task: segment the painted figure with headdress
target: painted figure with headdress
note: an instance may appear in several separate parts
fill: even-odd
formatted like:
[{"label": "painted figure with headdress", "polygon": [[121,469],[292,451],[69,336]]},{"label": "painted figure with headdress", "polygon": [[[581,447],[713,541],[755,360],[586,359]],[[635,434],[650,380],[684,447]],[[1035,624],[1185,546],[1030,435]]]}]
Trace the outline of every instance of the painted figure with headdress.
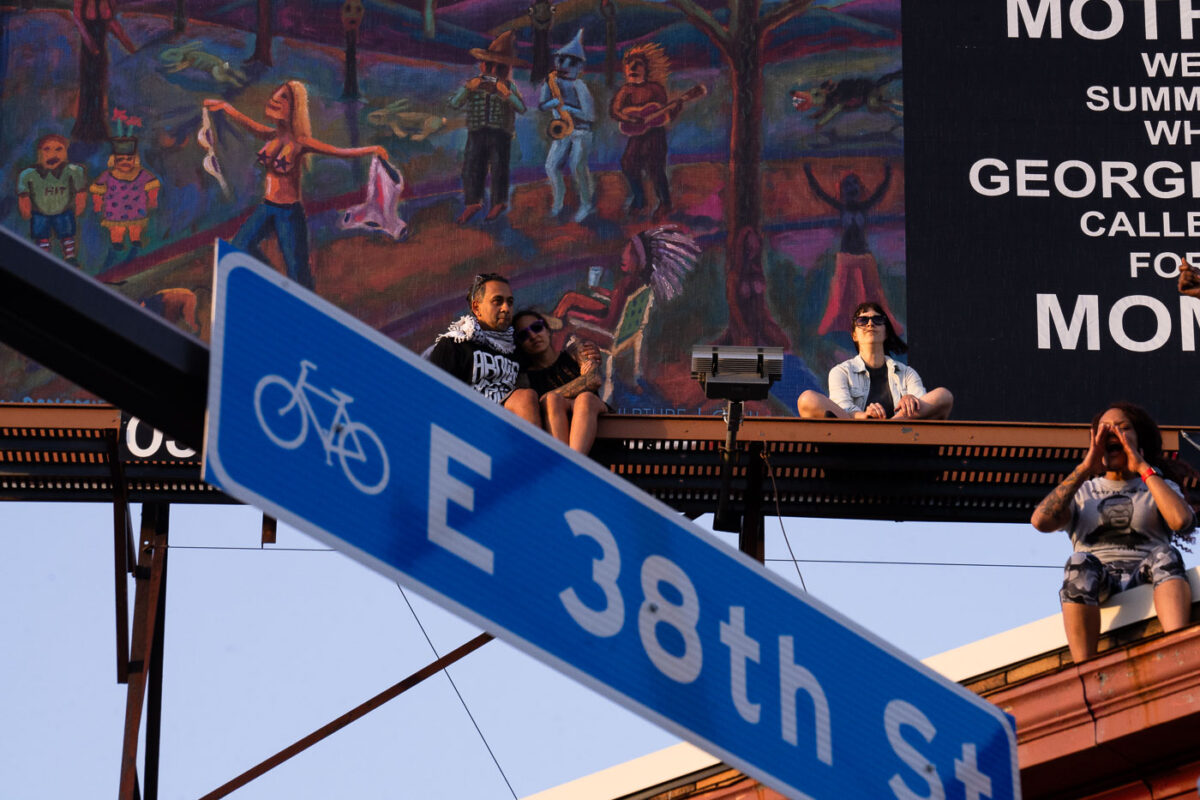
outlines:
[{"label": "painted figure with headdress", "polygon": [[569,291],[558,302],[552,316],[565,321],[578,319],[603,327],[612,327],[621,315],[627,298],[643,286],[648,286],[659,301],[667,302],[681,295],[684,277],[693,270],[701,251],[699,245],[686,229],[676,224],[667,224],[637,233],[628,240],[621,256],[620,274],[611,290],[596,286],[590,295]]}]

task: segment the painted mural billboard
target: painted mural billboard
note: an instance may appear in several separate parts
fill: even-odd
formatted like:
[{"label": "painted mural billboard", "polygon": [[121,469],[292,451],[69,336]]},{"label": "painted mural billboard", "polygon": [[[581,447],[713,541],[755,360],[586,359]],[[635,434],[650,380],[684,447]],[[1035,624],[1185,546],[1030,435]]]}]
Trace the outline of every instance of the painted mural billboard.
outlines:
[{"label": "painted mural billboard", "polygon": [[[72,3],[23,0],[0,9],[0,145],[6,155],[8,192],[0,193],[0,222],[201,339],[208,337],[214,238],[229,239],[417,353],[467,309],[465,295],[476,273],[508,275],[519,305],[546,313],[556,340],[593,337],[613,364],[606,397],[612,409],[628,413],[713,411],[688,371],[694,343],[781,345],[788,352],[784,378],[757,413],[796,414],[796,398],[804,389],[824,389],[828,368],[853,354],[849,316],[860,299],[879,300],[907,327],[903,68],[899,0],[785,0],[776,4],[719,0],[382,0],[79,0]],[[89,395],[15,352],[0,350],[0,401],[88,401]],[[663,230],[695,240],[699,258],[623,258]]]},{"label": "painted mural billboard", "polygon": [[916,0],[904,3],[909,327],[913,359],[925,373],[956,376],[956,418],[1082,422],[1111,400],[1128,399],[1146,406],[1163,424],[1196,425],[1200,419],[1195,393],[1200,301],[1178,288],[1181,258],[1197,265],[1200,254],[1200,163],[1195,146],[1200,129],[1200,7],[1187,0]]}]

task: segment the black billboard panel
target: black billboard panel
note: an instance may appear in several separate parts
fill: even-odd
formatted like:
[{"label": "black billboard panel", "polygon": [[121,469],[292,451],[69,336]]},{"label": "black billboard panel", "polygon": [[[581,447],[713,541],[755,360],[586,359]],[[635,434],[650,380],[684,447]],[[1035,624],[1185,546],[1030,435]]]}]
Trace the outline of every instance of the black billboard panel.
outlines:
[{"label": "black billboard panel", "polygon": [[957,418],[1014,421],[1081,421],[1111,400],[1128,399],[1148,407],[1161,423],[1196,424],[1200,411],[1194,392],[1200,300],[1180,295],[1177,286],[1180,258],[1200,263],[1200,82],[1200,11],[1187,2],[1096,0],[910,0],[902,5],[904,34],[909,325],[913,362],[955,389]]}]

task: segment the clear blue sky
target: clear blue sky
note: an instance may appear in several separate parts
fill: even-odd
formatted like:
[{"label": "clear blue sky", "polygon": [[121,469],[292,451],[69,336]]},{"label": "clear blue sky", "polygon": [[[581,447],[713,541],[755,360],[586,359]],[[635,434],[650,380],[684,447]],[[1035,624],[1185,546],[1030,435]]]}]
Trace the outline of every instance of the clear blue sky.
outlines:
[{"label": "clear blue sky", "polygon": [[[198,798],[434,659],[417,619],[441,654],[472,638],[478,630],[301,533],[281,525],[278,544],[259,551],[259,514],[248,507],[172,506],[160,798]],[[500,642],[491,642],[449,670],[487,746],[445,675],[436,676],[235,793],[231,798],[444,798],[524,796],[675,743],[677,739]],[[0,507],[0,645],[4,652],[0,696],[0,799],[108,797],[116,794],[126,689],[116,683],[110,510],[109,506],[2,503]],[[801,563],[804,580],[814,595],[919,659],[1057,612],[1057,569]],[[789,519],[785,523],[796,558],[1060,566],[1070,551],[1065,534],[1040,535],[1026,525],[972,525]],[[770,567],[798,582],[788,551],[777,519],[767,518],[767,558]],[[718,534],[736,546],[735,535]]]}]

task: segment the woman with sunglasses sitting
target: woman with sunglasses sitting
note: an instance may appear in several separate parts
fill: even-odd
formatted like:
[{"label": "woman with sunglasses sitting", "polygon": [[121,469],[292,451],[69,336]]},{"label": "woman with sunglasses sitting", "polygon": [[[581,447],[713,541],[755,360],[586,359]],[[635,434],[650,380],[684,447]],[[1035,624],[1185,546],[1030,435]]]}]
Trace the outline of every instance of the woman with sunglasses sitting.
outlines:
[{"label": "woman with sunglasses sitting", "polygon": [[890,354],[907,352],[907,346],[895,332],[894,325],[878,303],[866,302],[858,305],[852,316],[851,338],[859,351],[857,356],[835,366],[829,373],[829,397],[810,389],[801,394],[797,402],[799,415],[804,418],[873,419],[944,419],[949,416],[953,403],[953,395],[941,386],[927,393],[920,377],[915,370],[890,358]]},{"label": "woman with sunglasses sitting", "polygon": [[523,309],[514,316],[514,337],[523,373],[528,377],[530,385],[539,396],[545,430],[580,453],[588,453],[595,439],[599,414],[608,408],[596,393],[601,384],[598,349],[592,343],[569,341],[561,354],[554,349],[546,320],[539,312]]}]

